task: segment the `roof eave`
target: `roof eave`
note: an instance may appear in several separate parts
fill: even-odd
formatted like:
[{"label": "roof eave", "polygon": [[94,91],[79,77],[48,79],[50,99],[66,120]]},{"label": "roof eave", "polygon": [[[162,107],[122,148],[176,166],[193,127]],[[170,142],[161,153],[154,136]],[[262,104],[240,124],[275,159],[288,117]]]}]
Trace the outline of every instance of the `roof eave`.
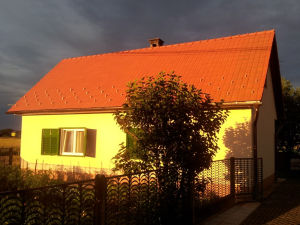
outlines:
[{"label": "roof eave", "polygon": [[70,114],[89,113],[105,113],[114,112],[117,110],[119,110],[123,108],[120,106],[114,106],[112,107],[107,107],[87,108],[80,108],[60,109],[53,109],[33,110],[29,110],[11,111],[7,111],[6,114],[29,115],[32,114],[36,115],[51,114]]},{"label": "roof eave", "polygon": [[[112,106],[114,107],[109,107],[89,108],[80,108],[60,109],[54,109],[34,110],[30,110],[10,111],[6,112],[7,114],[26,115],[46,115],[63,114],[80,114],[101,113],[112,113],[117,111],[118,110],[122,110],[122,106]],[[254,105],[261,105],[261,101],[246,101],[240,102],[237,101],[233,102],[224,102],[219,105],[223,108],[229,109],[238,108],[250,108]],[[214,103],[212,104],[216,104],[218,103]]]},{"label": "roof eave", "polygon": [[270,59],[269,63],[272,77],[272,83],[274,91],[275,107],[276,107],[277,119],[281,119],[284,117],[283,102],[282,88],[281,79],[280,68],[278,55],[276,38],[274,34],[274,36]]}]

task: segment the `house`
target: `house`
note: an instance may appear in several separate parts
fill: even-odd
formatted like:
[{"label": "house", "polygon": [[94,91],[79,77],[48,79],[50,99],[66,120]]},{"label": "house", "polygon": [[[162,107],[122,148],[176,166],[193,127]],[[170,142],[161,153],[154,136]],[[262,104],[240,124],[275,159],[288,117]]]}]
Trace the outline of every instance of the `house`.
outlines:
[{"label": "house", "polygon": [[0,130],[0,137],[13,137],[20,138],[20,136],[21,132],[19,131],[18,131],[11,129],[2,129],[4,130]]},{"label": "house", "polygon": [[9,109],[8,113],[22,115],[22,123],[21,157],[23,161],[22,166],[44,168],[60,169],[70,167],[75,167],[88,172],[107,171],[114,166],[111,160],[119,148],[119,144],[126,141],[126,134],[120,130],[113,116],[114,111],[120,108],[125,98],[126,84],[143,76],[155,75],[162,71],[169,72],[173,71],[177,74],[181,75],[184,81],[193,84],[207,93],[217,102],[224,100],[224,107],[229,110],[229,116],[222,128],[219,135],[219,141],[220,151],[216,154],[215,159],[222,159],[230,156],[245,157],[262,157],[264,161],[264,169],[263,174],[265,183],[271,183],[274,178],[275,128],[275,121],[283,115],[280,74],[277,48],[274,30],[265,31],[214,39],[169,45],[163,45],[163,41],[159,39],[150,39],[150,47],[140,49],[88,56],[64,59],[59,63],[14,105]]}]

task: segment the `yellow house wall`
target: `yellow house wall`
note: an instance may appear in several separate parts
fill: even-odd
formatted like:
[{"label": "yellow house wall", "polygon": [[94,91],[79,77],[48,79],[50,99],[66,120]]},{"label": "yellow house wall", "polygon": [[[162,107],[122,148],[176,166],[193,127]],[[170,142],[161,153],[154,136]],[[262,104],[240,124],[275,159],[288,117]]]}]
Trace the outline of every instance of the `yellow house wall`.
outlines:
[{"label": "yellow house wall", "polygon": [[[126,136],[120,129],[116,123],[111,113],[103,113],[101,114],[73,114],[59,115],[28,115],[22,117],[22,128],[21,151],[21,157],[23,161],[22,166],[34,169],[37,161],[37,169],[49,169],[47,168],[57,169],[61,168],[60,165],[64,165],[63,169],[72,169],[75,167],[81,167],[86,172],[91,172],[105,170],[108,168],[112,168],[112,158],[116,153],[119,148],[119,144],[125,140]],[[41,138],[43,128],[60,128],[63,127],[84,127],[90,129],[97,129],[96,140],[96,157],[66,156],[59,156],[41,155]]]},{"label": "yellow house wall", "polygon": [[259,109],[259,114],[257,126],[257,147],[258,157],[263,157],[263,177],[266,178],[274,174],[275,172],[275,120],[277,119],[276,112],[274,97],[273,92],[272,80],[270,71],[269,69],[267,76],[267,84],[264,90],[262,100],[262,104]]},{"label": "yellow house wall", "polygon": [[[55,170],[81,168],[81,172],[87,172],[91,173],[102,172],[108,172],[113,166],[112,158],[117,152],[119,148],[119,144],[126,141],[126,134],[120,130],[113,117],[113,113],[103,113],[99,114],[75,114],[53,115],[27,115],[22,117],[21,157],[23,161],[22,166],[34,169],[47,169],[51,168]],[[96,157],[66,156],[41,155],[41,141],[42,129],[47,128],[60,128],[63,127],[83,127],[97,130],[96,143]],[[213,160],[218,160],[230,157],[229,151],[232,150],[235,157],[252,157],[252,151],[251,137],[252,133],[249,124],[251,120],[251,109],[234,109],[229,111],[229,115],[226,121],[220,130],[218,144],[220,148]],[[241,130],[241,124],[243,125]]]},{"label": "yellow house wall", "polygon": [[232,157],[252,157],[252,142],[251,115],[252,109],[232,109],[228,111],[229,114],[227,119],[221,128],[218,136],[219,140],[218,141],[218,145],[220,149],[214,157],[213,160],[219,160]]}]

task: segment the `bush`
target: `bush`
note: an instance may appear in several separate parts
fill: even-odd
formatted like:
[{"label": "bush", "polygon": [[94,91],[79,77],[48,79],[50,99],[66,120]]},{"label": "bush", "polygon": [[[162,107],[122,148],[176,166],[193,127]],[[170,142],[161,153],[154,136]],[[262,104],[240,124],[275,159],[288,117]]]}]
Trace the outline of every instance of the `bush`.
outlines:
[{"label": "bush", "polygon": [[33,188],[51,185],[63,183],[63,180],[57,179],[56,180],[53,171],[39,171],[36,173],[30,170],[26,169],[20,169],[19,167],[15,166],[4,166],[0,168],[0,192],[9,191],[19,190],[24,189]]}]

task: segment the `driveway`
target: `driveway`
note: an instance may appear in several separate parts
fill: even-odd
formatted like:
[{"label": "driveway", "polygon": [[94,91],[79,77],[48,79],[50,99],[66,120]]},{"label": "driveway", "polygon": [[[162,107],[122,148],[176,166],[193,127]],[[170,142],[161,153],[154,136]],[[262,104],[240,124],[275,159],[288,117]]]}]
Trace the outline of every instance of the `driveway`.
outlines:
[{"label": "driveway", "polygon": [[242,225],[258,225],[262,224],[281,225],[300,225],[300,177],[298,178],[291,178],[287,180],[276,185],[273,192],[267,199],[262,202],[262,204],[258,207],[243,221]]}]

